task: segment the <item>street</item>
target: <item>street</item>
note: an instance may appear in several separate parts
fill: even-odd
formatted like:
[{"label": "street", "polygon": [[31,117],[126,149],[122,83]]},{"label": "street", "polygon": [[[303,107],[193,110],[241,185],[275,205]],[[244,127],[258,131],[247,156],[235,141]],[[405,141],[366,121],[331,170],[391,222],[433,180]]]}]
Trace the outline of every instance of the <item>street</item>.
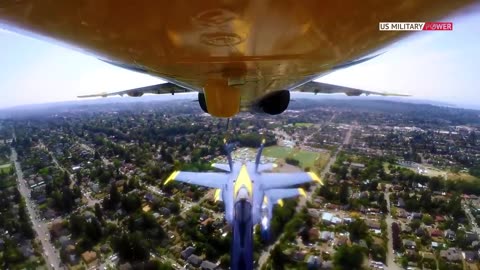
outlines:
[{"label": "street", "polygon": [[395,261],[395,257],[393,248],[392,233],[392,226],[393,220],[391,215],[390,206],[390,193],[385,191],[384,196],[387,203],[388,212],[389,212],[386,216],[387,232],[388,238],[388,242],[387,247],[388,247],[386,259],[387,266],[389,270],[400,270],[401,268],[397,265]]},{"label": "street", "polygon": [[36,214],[35,203],[30,200],[30,190],[24,180],[23,175],[20,164],[17,159],[17,153],[14,148],[11,148],[11,161],[14,162],[17,178],[17,183],[19,191],[21,195],[24,199],[26,203],[27,212],[31,220],[35,231],[42,245],[43,249],[43,256],[46,262],[48,269],[63,269],[59,267],[61,261],[59,255],[52,243],[50,241],[50,235],[48,229],[48,225],[40,220],[38,214]]},{"label": "street", "polygon": [[480,235],[480,230],[476,221],[474,217],[471,212],[470,208],[467,204],[465,200],[463,200],[462,203],[462,207],[467,216],[468,219],[472,227],[472,230],[478,235]]}]

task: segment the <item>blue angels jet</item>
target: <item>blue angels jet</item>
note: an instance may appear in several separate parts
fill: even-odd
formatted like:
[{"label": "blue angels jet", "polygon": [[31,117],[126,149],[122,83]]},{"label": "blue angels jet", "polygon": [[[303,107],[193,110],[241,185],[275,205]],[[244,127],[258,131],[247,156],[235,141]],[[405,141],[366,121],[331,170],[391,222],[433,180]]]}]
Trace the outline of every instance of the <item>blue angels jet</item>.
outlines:
[{"label": "blue angels jet", "polygon": [[264,145],[264,140],[257,153],[255,162],[232,162],[230,144],[226,146],[228,164],[213,164],[212,166],[224,172],[194,172],[174,171],[164,183],[165,185],[174,180],[182,182],[216,189],[215,200],[224,201],[226,222],[232,226],[233,234],[231,256],[231,270],[244,270],[253,269],[253,225],[261,224],[262,235],[268,235],[273,206],[277,203],[281,205],[283,199],[306,194],[304,189],[294,187],[309,182],[321,182],[320,178],[313,172],[279,173],[266,172],[272,170],[276,165],[271,163],[265,164],[260,163],[261,156]]}]

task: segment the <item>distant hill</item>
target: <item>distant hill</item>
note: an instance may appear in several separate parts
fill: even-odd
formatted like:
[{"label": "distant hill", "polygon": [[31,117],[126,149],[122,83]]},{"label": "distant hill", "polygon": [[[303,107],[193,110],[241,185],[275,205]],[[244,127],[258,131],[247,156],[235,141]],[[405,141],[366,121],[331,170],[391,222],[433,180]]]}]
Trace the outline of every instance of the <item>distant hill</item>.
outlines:
[{"label": "distant hill", "polygon": [[[122,97],[115,97],[80,100],[42,104],[24,105],[0,110],[0,118],[19,117],[33,115],[58,113],[67,112],[93,112],[97,110],[103,111],[108,110],[118,110],[124,108],[131,108],[137,104],[163,102],[175,103],[179,101],[183,101],[188,102],[183,106],[190,107],[195,111],[199,109],[196,101],[197,97],[197,93],[184,93],[173,95],[147,95],[140,98]],[[370,96],[350,97],[343,95],[313,95],[309,93],[293,93],[291,103],[288,109],[296,110],[321,106],[332,106],[363,110],[394,113],[397,112],[417,112],[420,106],[424,112],[430,111],[434,107],[455,109],[462,113],[461,108],[448,103],[428,100],[417,99],[410,97],[388,97]],[[466,116],[461,114],[459,117]]]}]

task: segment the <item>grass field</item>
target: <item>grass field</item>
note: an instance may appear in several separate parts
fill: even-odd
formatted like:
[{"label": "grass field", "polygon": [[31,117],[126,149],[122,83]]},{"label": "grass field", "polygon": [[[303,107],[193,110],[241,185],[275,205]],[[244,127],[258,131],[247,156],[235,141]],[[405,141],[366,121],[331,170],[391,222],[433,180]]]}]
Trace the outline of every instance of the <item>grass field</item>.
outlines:
[{"label": "grass field", "polygon": [[[456,180],[471,181],[480,180],[477,178],[467,173],[455,173],[445,170],[438,169],[430,166],[422,166],[423,169],[427,169],[425,175],[431,177],[442,177],[448,180]],[[389,173],[388,167],[389,163],[385,162],[383,165],[386,172]],[[417,172],[417,170],[409,167],[396,165],[396,166],[412,170],[412,171]]]},{"label": "grass field", "polygon": [[292,158],[297,159],[300,163],[301,168],[311,167],[321,168],[327,163],[329,158],[329,154],[324,152],[317,152],[307,151],[285,147],[277,146],[271,146],[265,148],[263,152],[265,156],[283,159],[288,158]]},{"label": "grass field", "polygon": [[467,173],[461,173],[455,174],[457,173],[448,172],[447,175],[447,179],[450,180],[458,180],[471,181],[480,180],[474,176],[471,175]]},{"label": "grass field", "polygon": [[0,171],[3,172],[8,172],[10,170],[11,166],[11,164],[9,163],[1,165],[0,166]]},{"label": "grass field", "polygon": [[309,127],[313,125],[313,123],[308,123],[301,122],[293,124],[297,127]]},{"label": "grass field", "polygon": [[265,147],[263,154],[266,156],[278,158],[285,158],[289,156],[293,149],[291,148],[284,147],[280,146],[268,146],[270,147]]}]

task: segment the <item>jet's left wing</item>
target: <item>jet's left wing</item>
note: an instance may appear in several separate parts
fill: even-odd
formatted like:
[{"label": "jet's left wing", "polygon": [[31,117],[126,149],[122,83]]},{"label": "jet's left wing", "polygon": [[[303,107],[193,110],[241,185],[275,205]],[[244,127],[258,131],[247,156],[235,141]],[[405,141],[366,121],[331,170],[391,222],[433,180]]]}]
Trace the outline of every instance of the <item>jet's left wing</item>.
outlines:
[{"label": "jet's left wing", "polygon": [[315,173],[311,172],[299,172],[297,173],[263,173],[260,175],[258,180],[260,181],[262,186],[264,190],[274,189],[285,188],[310,182],[314,181],[322,184],[321,180]]},{"label": "jet's left wing", "polygon": [[344,93],[348,96],[359,96],[363,94],[367,95],[394,96],[411,96],[406,94],[401,94],[382,92],[378,92],[359,89],[342,86],[323,83],[312,81],[304,84],[296,88],[292,89],[292,91],[317,93],[327,94],[336,93]]},{"label": "jet's left wing", "polygon": [[184,92],[193,92],[192,90],[180,87],[174,84],[170,83],[164,83],[142,87],[116,92],[108,93],[105,92],[96,94],[78,96],[78,98],[99,97],[103,97],[119,95],[121,96],[126,95],[133,97],[139,97],[145,94],[172,94]]},{"label": "jet's left wing", "polygon": [[164,186],[173,180],[183,182],[188,184],[192,184],[206,187],[211,188],[215,188],[220,189],[224,187],[227,182],[229,178],[228,174],[224,173],[206,172],[191,172],[175,171],[170,175],[164,183]]},{"label": "jet's left wing", "polygon": [[228,164],[213,163],[211,166],[219,170],[225,171],[226,172],[230,172],[231,169],[230,168]]}]

